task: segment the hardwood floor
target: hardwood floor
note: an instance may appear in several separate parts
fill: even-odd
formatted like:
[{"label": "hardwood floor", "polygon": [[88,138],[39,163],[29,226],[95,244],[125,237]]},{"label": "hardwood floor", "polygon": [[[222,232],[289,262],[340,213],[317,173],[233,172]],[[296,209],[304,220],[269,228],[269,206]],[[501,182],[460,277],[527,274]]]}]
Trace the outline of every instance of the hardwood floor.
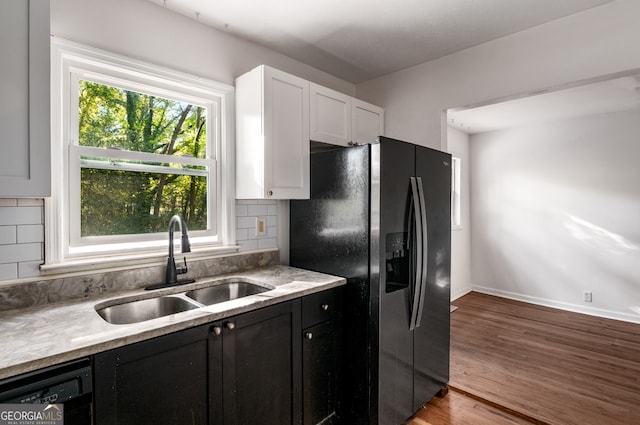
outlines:
[{"label": "hardwood floor", "polygon": [[491,405],[475,399],[467,395],[454,391],[450,391],[445,397],[435,397],[404,425],[529,425],[539,423],[519,416],[511,412],[508,412],[499,407]]},{"label": "hardwood floor", "polygon": [[[556,425],[621,424],[640,424],[640,325],[583,315],[471,292],[454,302],[459,309],[451,315],[451,365],[450,392],[445,398],[433,400],[408,423],[412,425],[437,424],[478,424],[543,423]],[[518,415],[509,415],[510,410]]]}]

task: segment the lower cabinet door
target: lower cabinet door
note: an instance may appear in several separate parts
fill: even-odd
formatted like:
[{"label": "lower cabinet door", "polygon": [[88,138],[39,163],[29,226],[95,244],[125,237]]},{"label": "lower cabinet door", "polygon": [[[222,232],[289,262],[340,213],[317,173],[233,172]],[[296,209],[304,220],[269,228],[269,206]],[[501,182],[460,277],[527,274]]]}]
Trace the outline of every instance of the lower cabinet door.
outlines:
[{"label": "lower cabinet door", "polygon": [[94,355],[94,424],[99,425],[138,425],[142,424],[165,425],[185,424],[204,425],[208,424],[208,404],[209,392],[207,366],[208,356],[207,343],[208,327],[197,327]]},{"label": "lower cabinet door", "polygon": [[303,396],[303,425],[328,424],[337,424],[340,420],[341,380],[342,348],[342,334],[341,323],[339,319],[334,319],[303,330],[302,358]]},{"label": "lower cabinet door", "polygon": [[223,360],[222,377],[224,425],[258,424],[263,425],[276,425],[299,424],[301,420],[300,404],[300,331],[300,302],[296,300],[240,315],[223,321]]}]

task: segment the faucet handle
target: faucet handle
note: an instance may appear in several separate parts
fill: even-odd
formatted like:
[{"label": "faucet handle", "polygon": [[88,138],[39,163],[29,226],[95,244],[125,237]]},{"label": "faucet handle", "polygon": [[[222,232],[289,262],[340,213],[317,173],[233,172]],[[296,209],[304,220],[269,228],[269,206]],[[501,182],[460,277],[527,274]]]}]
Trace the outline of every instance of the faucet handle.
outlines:
[{"label": "faucet handle", "polygon": [[186,259],[186,255],[183,259],[184,263],[184,267],[176,267],[176,274],[184,274],[188,272],[188,269]]}]

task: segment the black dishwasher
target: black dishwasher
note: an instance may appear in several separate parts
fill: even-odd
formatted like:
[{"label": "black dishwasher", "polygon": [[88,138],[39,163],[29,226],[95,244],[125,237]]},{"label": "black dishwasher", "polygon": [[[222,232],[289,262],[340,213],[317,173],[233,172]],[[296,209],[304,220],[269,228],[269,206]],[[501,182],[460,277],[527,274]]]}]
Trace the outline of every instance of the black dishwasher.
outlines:
[{"label": "black dishwasher", "polygon": [[92,379],[91,364],[89,359],[80,360],[27,373],[0,381],[0,403],[10,403],[14,404],[29,403],[37,403],[64,404],[64,425],[92,425]]}]

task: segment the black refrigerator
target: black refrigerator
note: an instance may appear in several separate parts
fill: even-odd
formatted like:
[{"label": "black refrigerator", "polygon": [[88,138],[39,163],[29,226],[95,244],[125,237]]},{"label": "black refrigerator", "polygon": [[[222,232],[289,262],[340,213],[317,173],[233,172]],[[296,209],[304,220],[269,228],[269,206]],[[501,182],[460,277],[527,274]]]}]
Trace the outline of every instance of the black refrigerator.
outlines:
[{"label": "black refrigerator", "polygon": [[311,154],[311,187],[309,200],[292,200],[290,206],[290,265],[345,277],[343,318],[344,338],[341,423],[393,425],[401,424],[447,385],[449,377],[450,313],[451,155],[443,152],[380,136],[377,143],[355,147],[331,149]]}]

